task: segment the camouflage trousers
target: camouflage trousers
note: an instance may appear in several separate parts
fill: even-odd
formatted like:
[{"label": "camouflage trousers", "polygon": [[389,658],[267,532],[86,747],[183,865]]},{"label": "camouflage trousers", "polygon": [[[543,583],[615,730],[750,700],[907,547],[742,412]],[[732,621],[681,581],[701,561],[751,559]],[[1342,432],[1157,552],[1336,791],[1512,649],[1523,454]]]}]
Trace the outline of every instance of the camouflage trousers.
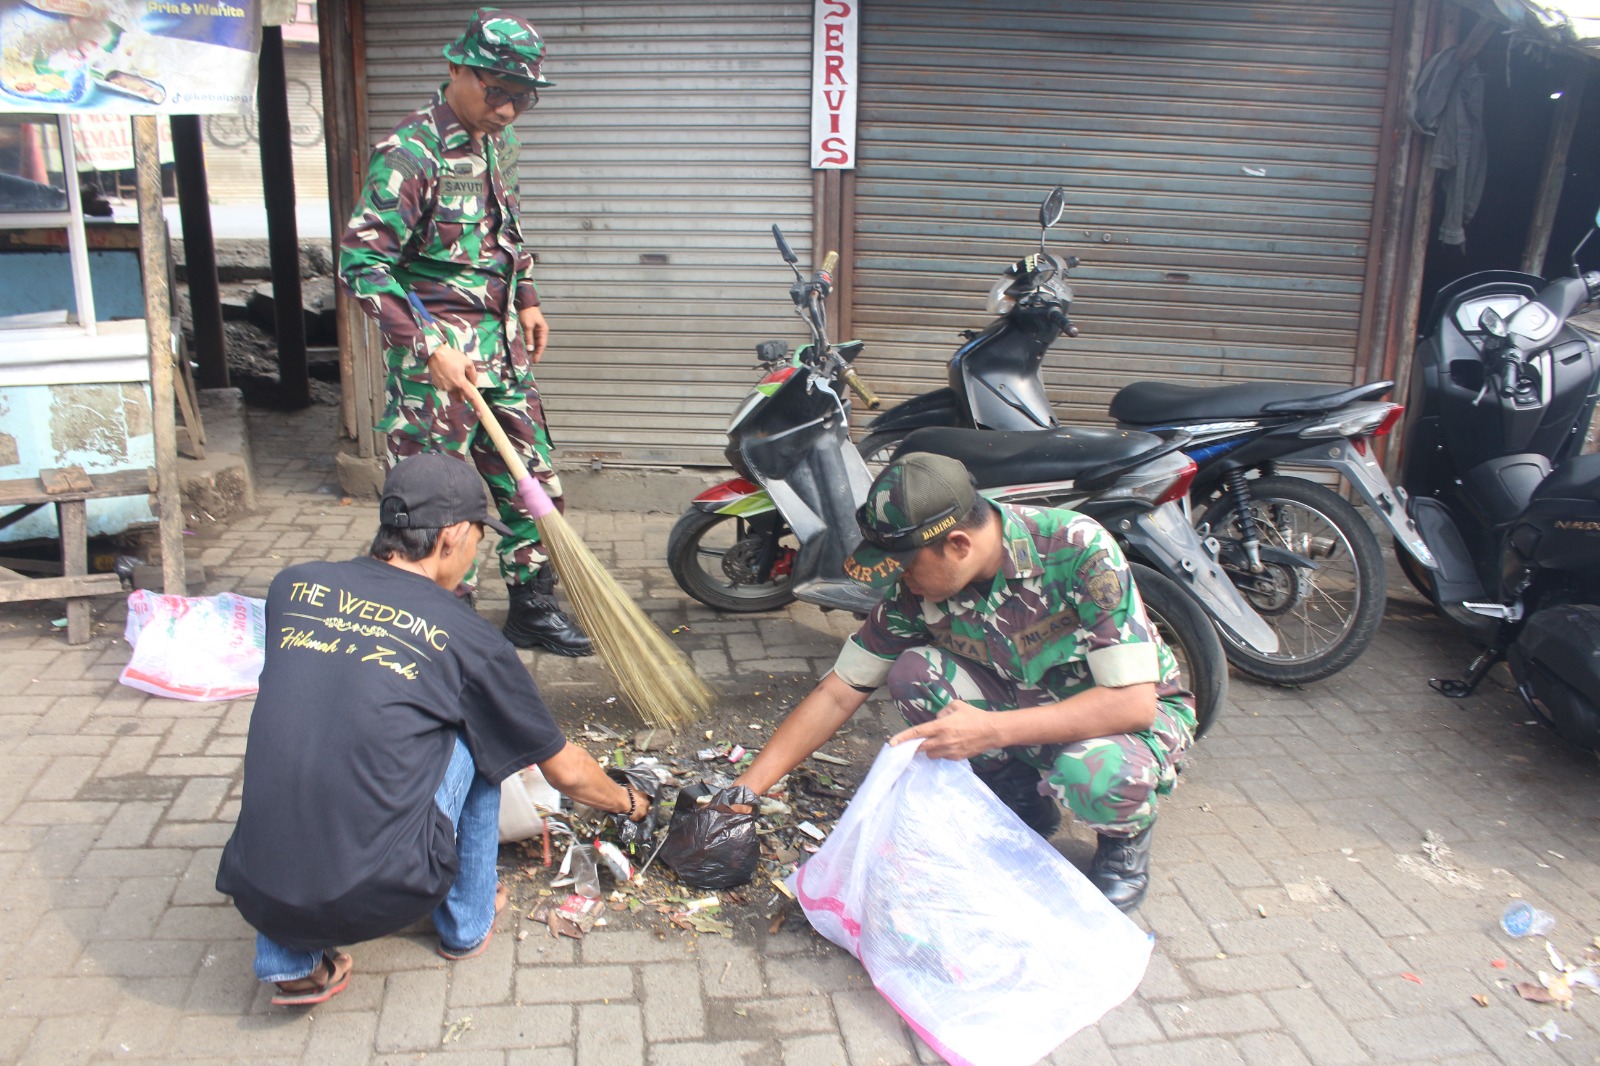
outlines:
[{"label": "camouflage trousers", "polygon": [[[429,451],[441,451],[473,463],[486,483],[499,515],[514,535],[501,538],[497,550],[500,571],[507,585],[528,583],[548,560],[541,550],[536,524],[517,493],[516,482],[469,402],[453,403],[445,393],[433,387],[426,368],[402,373],[391,367],[386,386],[387,405],[378,429],[385,434],[390,467],[405,457]],[[559,508],[563,507],[562,488],[550,460],[550,444],[539,394],[532,382],[517,384],[506,374],[486,374],[479,363],[478,387],[525,466],[542,484]],[[477,564],[462,582],[468,589],[476,587]]]},{"label": "camouflage trousers", "polygon": [[[1158,798],[1174,788],[1179,763],[1193,736],[1180,715],[1161,701],[1151,731],[1096,738],[1062,745],[1038,745],[989,750],[968,760],[978,774],[994,771],[1010,760],[1023,761],[1041,772],[1040,794],[1053,795],[1090,828],[1110,836],[1129,836],[1148,828],[1156,819]],[[886,686],[909,726],[934,719],[953,700],[962,700],[982,710],[1001,711],[1051,704],[1062,698],[1046,690],[1023,687],[977,664],[936,647],[919,647],[902,653],[891,668]]]}]

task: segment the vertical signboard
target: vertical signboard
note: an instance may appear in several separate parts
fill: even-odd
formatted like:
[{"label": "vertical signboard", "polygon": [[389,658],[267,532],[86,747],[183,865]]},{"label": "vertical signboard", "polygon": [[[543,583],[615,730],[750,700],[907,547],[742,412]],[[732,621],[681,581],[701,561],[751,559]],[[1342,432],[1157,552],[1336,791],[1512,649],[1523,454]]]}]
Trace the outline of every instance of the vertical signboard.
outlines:
[{"label": "vertical signboard", "polygon": [[856,165],[856,144],[858,25],[858,0],[816,0],[814,14],[811,125],[811,165],[813,169],[854,169]]}]

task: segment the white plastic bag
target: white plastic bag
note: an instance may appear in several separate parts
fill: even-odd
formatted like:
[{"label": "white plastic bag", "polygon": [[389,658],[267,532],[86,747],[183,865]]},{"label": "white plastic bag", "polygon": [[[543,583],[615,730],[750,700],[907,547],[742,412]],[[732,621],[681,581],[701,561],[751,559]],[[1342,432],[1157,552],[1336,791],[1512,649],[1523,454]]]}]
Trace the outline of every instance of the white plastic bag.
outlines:
[{"label": "white plastic bag", "polygon": [[877,988],[928,1044],[956,1066],[1022,1066],[1036,1062],[1073,1034],[1130,996],[1143,978],[1151,949],[1150,937],[1111,905],[1082,873],[1026,826],[979,781],[965,761],[936,760],[917,754],[918,742],[884,748],[826,844],[788,880],[814,928],[859,959]]},{"label": "white plastic bag", "polygon": [[537,766],[531,766],[509,776],[502,782],[499,815],[499,839],[502,844],[530,839],[541,834],[544,820],[540,810],[554,811],[559,809],[561,794],[548,783]]},{"label": "white plastic bag", "polygon": [[134,652],[119,678],[121,683],[152,694],[193,701],[226,700],[255,694],[264,660],[265,626],[265,600],[225,593],[198,599],[138,590],[129,595],[125,638]]}]

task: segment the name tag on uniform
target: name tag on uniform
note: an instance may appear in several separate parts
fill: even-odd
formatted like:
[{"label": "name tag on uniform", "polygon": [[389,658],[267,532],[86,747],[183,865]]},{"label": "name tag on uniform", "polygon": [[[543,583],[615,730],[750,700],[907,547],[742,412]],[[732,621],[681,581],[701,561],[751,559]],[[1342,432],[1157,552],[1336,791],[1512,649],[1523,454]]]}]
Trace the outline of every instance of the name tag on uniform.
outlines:
[{"label": "name tag on uniform", "polygon": [[443,176],[441,186],[441,197],[451,199],[476,197],[482,195],[484,187],[482,176],[459,176],[454,174]]}]

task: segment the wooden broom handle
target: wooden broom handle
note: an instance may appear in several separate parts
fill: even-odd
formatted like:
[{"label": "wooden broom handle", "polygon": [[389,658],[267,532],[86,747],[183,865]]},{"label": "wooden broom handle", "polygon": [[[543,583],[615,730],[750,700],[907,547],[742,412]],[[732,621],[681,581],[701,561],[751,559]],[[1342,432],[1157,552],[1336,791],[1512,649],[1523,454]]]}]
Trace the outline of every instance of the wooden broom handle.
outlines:
[{"label": "wooden broom handle", "polygon": [[490,437],[512,476],[519,481],[530,476],[529,472],[495,416],[490,406],[472,384],[464,384],[465,394],[479,416],[481,424]]}]

